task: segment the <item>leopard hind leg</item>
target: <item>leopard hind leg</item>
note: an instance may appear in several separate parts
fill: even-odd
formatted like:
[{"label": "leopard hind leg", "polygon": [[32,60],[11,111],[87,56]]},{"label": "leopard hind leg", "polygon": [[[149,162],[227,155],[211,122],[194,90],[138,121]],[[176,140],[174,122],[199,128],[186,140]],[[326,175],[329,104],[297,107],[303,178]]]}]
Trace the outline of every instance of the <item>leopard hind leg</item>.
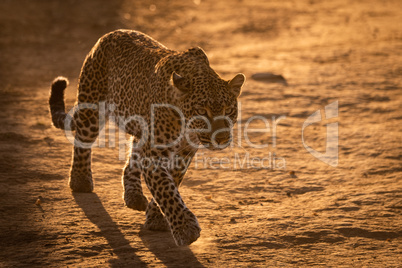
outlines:
[{"label": "leopard hind leg", "polygon": [[94,188],[94,185],[92,177],[91,162],[91,148],[99,134],[99,113],[96,104],[88,104],[86,105],[78,105],[77,109],[74,115],[74,119],[76,127],[76,131],[74,144],[72,164],[70,172],[69,183],[70,188],[75,192],[92,192]]}]

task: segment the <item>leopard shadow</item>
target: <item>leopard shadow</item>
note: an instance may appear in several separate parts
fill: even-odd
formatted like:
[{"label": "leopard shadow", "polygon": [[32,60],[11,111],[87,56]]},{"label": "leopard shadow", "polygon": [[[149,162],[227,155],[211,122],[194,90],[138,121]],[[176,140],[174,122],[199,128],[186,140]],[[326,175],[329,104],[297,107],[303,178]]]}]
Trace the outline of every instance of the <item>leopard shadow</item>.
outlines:
[{"label": "leopard shadow", "polygon": [[76,202],[83,211],[88,219],[100,229],[100,235],[104,237],[112,249],[112,255],[119,257],[116,259],[111,259],[110,262],[111,267],[120,267],[128,265],[138,267],[146,267],[146,263],[141,260],[136,254],[137,249],[133,248],[120,230],[118,225],[113,221],[108,212],[107,212],[97,194],[93,193],[73,193],[73,196]]},{"label": "leopard shadow", "polygon": [[175,244],[174,240],[170,231],[166,232],[156,231],[150,231],[142,228],[139,235],[142,240],[144,244],[155,256],[158,259],[167,267],[206,267],[199,262],[197,258],[188,246],[183,246],[179,247]]}]

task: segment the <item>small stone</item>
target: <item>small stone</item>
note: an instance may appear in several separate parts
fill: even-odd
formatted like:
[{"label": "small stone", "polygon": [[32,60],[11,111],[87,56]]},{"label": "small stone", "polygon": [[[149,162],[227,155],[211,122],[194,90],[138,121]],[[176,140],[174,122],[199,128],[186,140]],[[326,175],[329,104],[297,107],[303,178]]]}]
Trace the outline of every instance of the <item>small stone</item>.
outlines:
[{"label": "small stone", "polygon": [[278,75],[273,73],[267,72],[263,72],[265,73],[256,73],[251,76],[252,79],[258,81],[269,83],[281,83],[287,85],[287,81],[286,80],[282,75]]}]

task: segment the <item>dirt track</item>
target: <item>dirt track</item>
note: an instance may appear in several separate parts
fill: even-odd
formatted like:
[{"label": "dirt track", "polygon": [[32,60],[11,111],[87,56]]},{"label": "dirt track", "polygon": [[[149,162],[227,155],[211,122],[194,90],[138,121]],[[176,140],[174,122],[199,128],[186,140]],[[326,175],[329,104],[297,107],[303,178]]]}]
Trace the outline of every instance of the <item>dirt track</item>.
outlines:
[{"label": "dirt track", "polygon": [[[401,136],[402,110],[402,1],[313,1],[185,1],[113,1],[76,1],[4,0],[0,5],[0,266],[98,267],[102,266],[123,267],[224,267],[309,266],[398,267],[402,262],[402,141]],[[68,109],[74,105],[79,70],[86,54],[101,35],[118,28],[129,28],[143,31],[173,49],[183,50],[196,45],[201,46],[208,54],[212,67],[227,80],[242,71],[248,78],[241,99],[242,131],[248,119],[256,115],[267,119],[271,127],[269,133],[255,133],[249,137],[256,144],[269,143],[268,148],[256,149],[245,143],[217,153],[202,150],[193,164],[180,191],[187,205],[198,217],[202,230],[200,239],[190,246],[177,248],[170,233],[143,231],[144,213],[124,208],[120,178],[125,160],[119,160],[119,148],[94,148],[93,171],[96,185],[94,194],[72,194],[67,185],[72,146],[61,131],[51,127],[47,103],[50,82],[58,75],[67,76],[71,82],[66,94]],[[304,135],[306,143],[317,151],[325,152],[326,124],[337,122],[339,127],[339,161],[336,167],[329,166],[314,157],[304,148],[301,137],[303,124],[311,114],[335,101],[339,103],[338,117],[317,123],[305,129]],[[235,164],[236,156],[271,159],[271,168],[234,167],[215,169],[216,165],[207,161],[213,157],[228,157]],[[250,75],[261,72],[271,72],[283,75],[288,83],[266,83],[252,80]],[[272,116],[281,117],[274,137],[272,126]],[[253,123],[252,127],[264,127],[261,120]],[[41,206],[34,205],[40,195]]]}]

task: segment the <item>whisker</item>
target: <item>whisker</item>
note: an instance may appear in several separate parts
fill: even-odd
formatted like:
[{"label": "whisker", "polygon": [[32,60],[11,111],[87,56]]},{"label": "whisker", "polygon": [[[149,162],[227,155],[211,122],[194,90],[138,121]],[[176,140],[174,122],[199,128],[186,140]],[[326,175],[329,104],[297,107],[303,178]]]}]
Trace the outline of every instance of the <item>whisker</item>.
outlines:
[{"label": "whisker", "polygon": [[234,145],[239,147],[240,148],[246,153],[248,153],[248,151],[240,144],[242,143],[240,143],[236,140],[234,140],[232,141]]},{"label": "whisker", "polygon": [[181,148],[177,151],[176,152],[176,153],[180,153],[184,151],[191,150],[189,151],[194,151],[195,148],[192,146],[194,145],[188,144],[187,145]]}]

